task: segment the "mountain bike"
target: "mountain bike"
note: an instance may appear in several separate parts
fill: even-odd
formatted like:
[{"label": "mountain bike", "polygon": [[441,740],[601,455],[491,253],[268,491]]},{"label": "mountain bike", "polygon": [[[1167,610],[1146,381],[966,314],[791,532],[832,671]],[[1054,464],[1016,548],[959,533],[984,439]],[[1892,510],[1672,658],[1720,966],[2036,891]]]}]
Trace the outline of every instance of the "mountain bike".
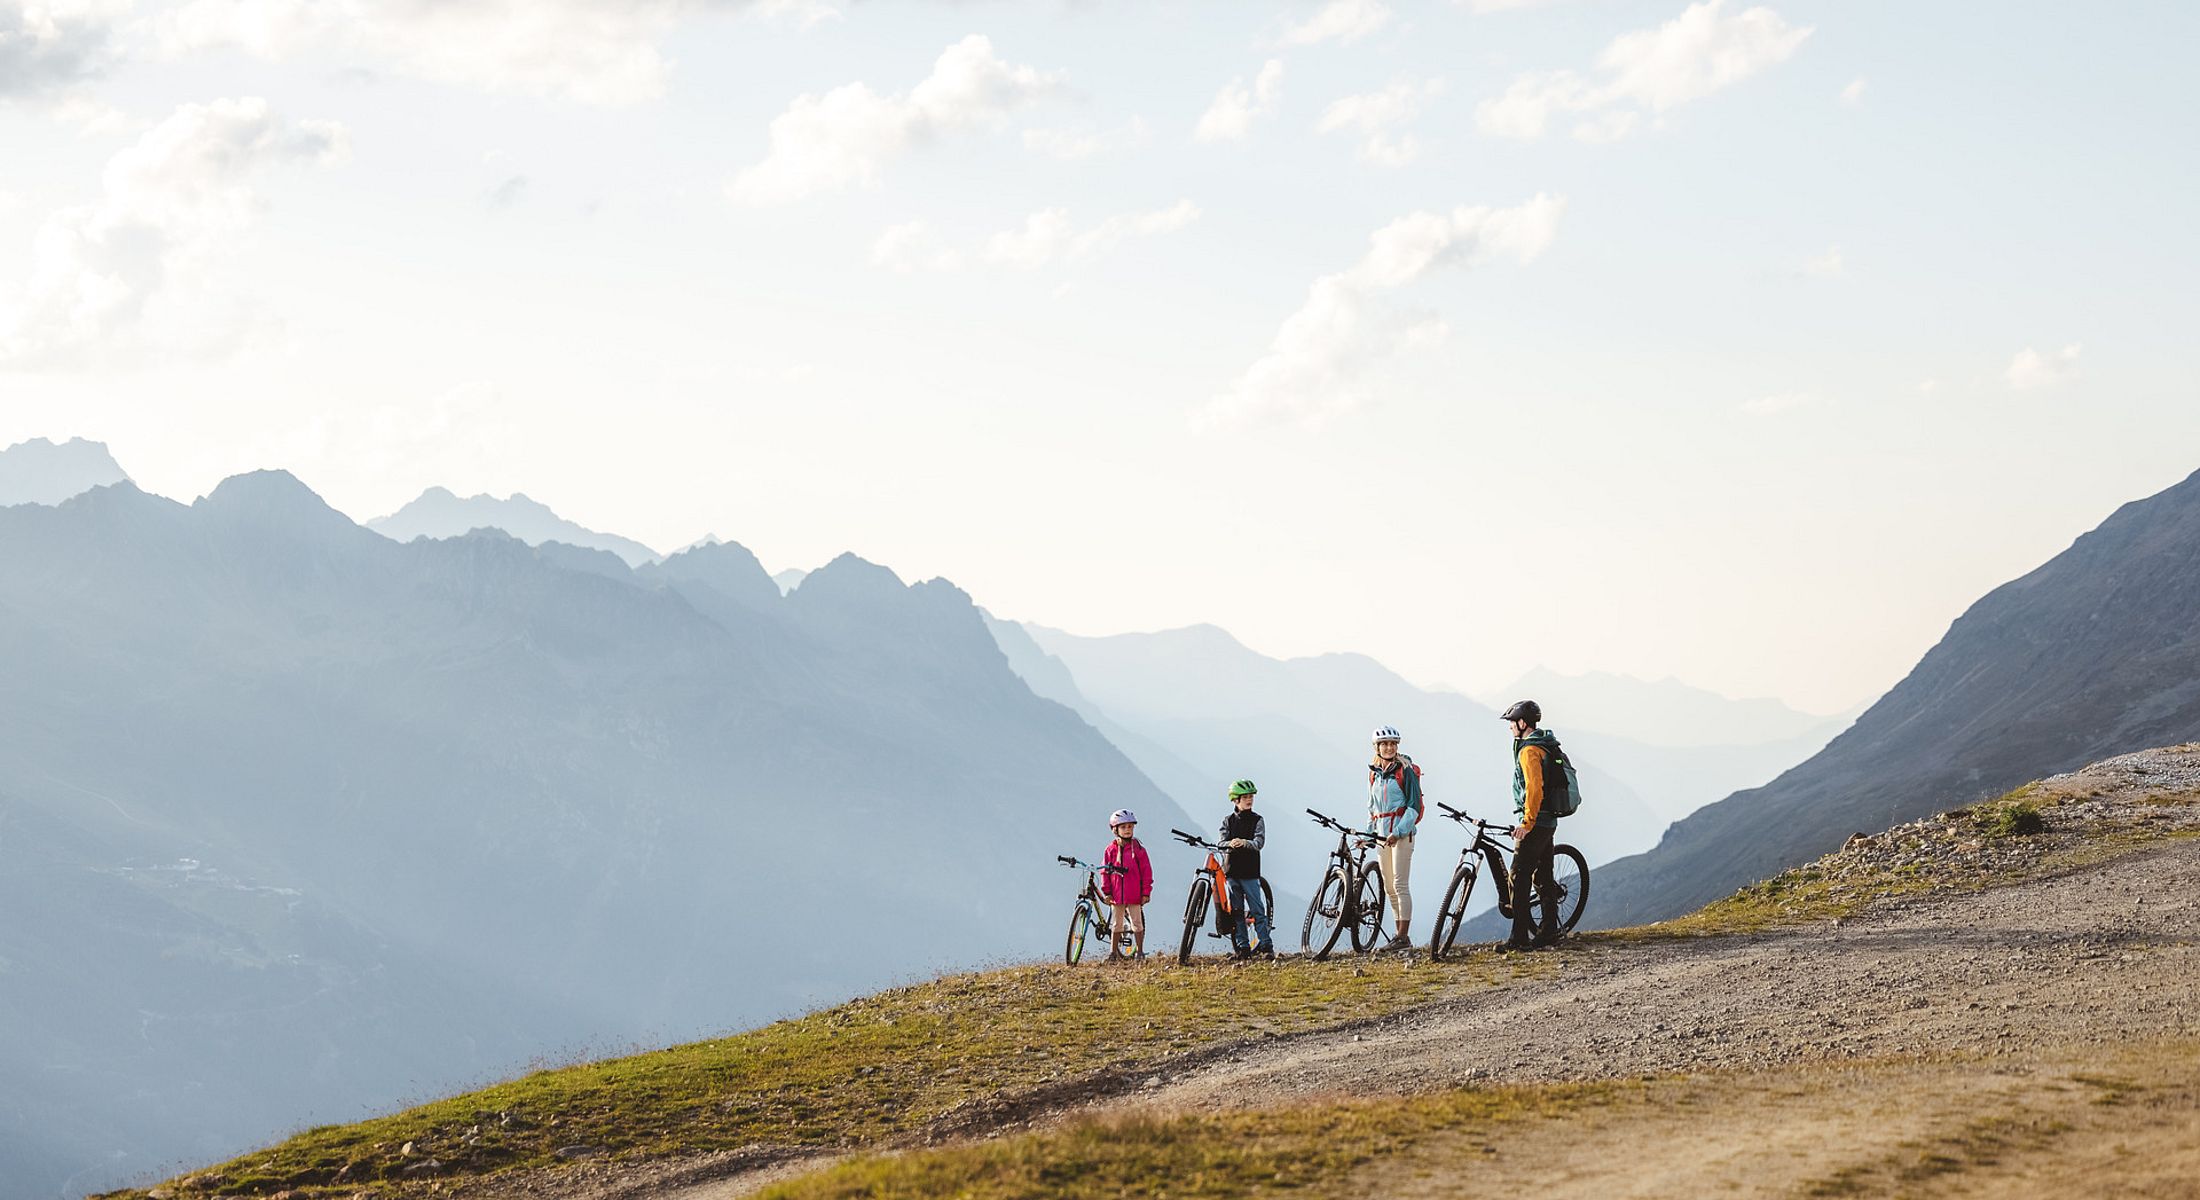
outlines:
[{"label": "mountain bike", "polygon": [[[1223,911],[1228,911],[1227,881],[1220,876],[1218,854],[1225,853],[1225,848],[1192,834],[1172,828],[1169,833],[1189,846],[1210,851],[1207,861],[1196,869],[1186,905],[1185,920],[1177,960],[1183,965],[1190,962],[1199,931],[1204,923],[1210,902]],[[1272,889],[1264,878],[1259,881],[1263,900],[1270,914],[1274,913]],[[1209,937],[1228,938],[1227,932],[1210,932]]]},{"label": "mountain bike", "polygon": [[1077,965],[1083,957],[1088,933],[1109,941],[1112,953],[1116,948],[1112,926],[1113,907],[1101,895],[1096,881],[1098,874],[1123,874],[1125,868],[1088,863],[1068,856],[1057,856],[1057,861],[1069,867],[1087,871],[1083,889],[1078,898],[1069,927],[1065,950],[1065,960],[1070,965]]},{"label": "mountain bike", "polygon": [[[1449,954],[1464,922],[1469,898],[1485,865],[1496,889],[1500,916],[1512,918],[1511,877],[1506,859],[1516,851],[1492,836],[1492,832],[1506,833],[1513,827],[1484,822],[1438,801],[1436,805],[1449,820],[1474,827],[1474,841],[1464,847],[1439,910],[1429,945],[1431,957],[1439,960]],[[1572,931],[1581,916],[1589,890],[1589,874],[1584,856],[1572,845],[1559,844],[1553,846],[1553,872],[1561,934]],[[1532,912],[1541,904],[1540,892],[1531,886],[1529,901]]]},{"label": "mountain bike", "polygon": [[1349,930],[1354,951],[1364,951],[1383,945],[1382,920],[1386,899],[1380,867],[1366,862],[1367,856],[1381,838],[1347,826],[1310,808],[1306,811],[1318,824],[1338,832],[1339,840],[1330,857],[1330,864],[1310,903],[1302,928],[1302,950],[1318,960],[1327,959],[1341,934]]}]

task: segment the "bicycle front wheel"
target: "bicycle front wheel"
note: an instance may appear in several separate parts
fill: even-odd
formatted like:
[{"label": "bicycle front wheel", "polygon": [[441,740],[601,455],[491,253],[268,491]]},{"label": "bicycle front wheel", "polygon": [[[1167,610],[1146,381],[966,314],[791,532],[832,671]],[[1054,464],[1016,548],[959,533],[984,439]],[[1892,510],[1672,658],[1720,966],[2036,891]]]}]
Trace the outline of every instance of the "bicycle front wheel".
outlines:
[{"label": "bicycle front wheel", "polygon": [[1178,955],[1180,965],[1187,964],[1191,961],[1195,945],[1205,920],[1210,885],[1202,878],[1195,881],[1187,900],[1184,925]]},{"label": "bicycle front wheel", "polygon": [[1080,902],[1074,910],[1065,945],[1065,961],[1073,967],[1081,961],[1087,941],[1087,933],[1093,922],[1091,910],[1086,903]]},{"label": "bicycle front wheel", "polygon": [[1343,931],[1348,900],[1348,879],[1341,869],[1331,871],[1320,884],[1308,909],[1302,929],[1302,951],[1318,960],[1327,959]]},{"label": "bicycle front wheel", "polygon": [[1355,918],[1352,922],[1352,942],[1355,950],[1363,952],[1375,949],[1384,944],[1382,925],[1386,901],[1383,875],[1379,867],[1370,866],[1362,875],[1359,884]]},{"label": "bicycle front wheel", "polygon": [[1436,917],[1429,948],[1432,959],[1443,959],[1450,951],[1463,925],[1464,916],[1477,878],[1476,873],[1466,865],[1456,869]]}]

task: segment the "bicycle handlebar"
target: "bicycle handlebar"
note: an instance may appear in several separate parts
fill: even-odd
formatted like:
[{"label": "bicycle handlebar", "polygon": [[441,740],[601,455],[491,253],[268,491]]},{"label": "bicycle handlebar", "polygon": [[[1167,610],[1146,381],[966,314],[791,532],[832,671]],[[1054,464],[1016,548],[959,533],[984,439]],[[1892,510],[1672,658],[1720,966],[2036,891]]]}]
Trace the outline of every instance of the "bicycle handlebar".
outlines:
[{"label": "bicycle handlebar", "polygon": [[1212,850],[1219,850],[1223,848],[1195,835],[1172,828],[1169,832],[1174,836],[1188,845],[1206,848]]},{"label": "bicycle handlebar", "polygon": [[1487,822],[1470,815],[1441,802],[1437,802],[1437,807],[1442,809],[1447,818],[1463,824],[1471,823],[1483,831],[1494,830],[1510,830],[1512,826]]}]

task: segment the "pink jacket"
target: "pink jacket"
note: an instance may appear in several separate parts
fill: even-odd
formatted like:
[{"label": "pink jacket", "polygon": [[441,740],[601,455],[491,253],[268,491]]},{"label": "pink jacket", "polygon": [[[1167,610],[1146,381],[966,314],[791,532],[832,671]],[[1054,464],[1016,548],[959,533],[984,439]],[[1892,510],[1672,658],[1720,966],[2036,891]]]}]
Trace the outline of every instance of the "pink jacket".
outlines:
[{"label": "pink jacket", "polygon": [[1100,885],[1103,898],[1114,904],[1143,904],[1150,901],[1154,876],[1147,853],[1142,844],[1134,838],[1126,840],[1118,838],[1110,842],[1103,856],[1104,865],[1124,867],[1124,874],[1102,872]]}]

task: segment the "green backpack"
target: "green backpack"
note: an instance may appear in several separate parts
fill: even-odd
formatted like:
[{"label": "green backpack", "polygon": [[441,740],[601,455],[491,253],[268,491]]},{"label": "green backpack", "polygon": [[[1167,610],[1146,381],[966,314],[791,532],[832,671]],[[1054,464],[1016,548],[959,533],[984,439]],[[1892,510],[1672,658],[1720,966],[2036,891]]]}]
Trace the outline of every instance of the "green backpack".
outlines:
[{"label": "green backpack", "polygon": [[1545,804],[1555,816],[1562,818],[1574,816],[1580,808],[1581,794],[1577,773],[1571,758],[1554,739],[1545,748],[1544,775]]}]

